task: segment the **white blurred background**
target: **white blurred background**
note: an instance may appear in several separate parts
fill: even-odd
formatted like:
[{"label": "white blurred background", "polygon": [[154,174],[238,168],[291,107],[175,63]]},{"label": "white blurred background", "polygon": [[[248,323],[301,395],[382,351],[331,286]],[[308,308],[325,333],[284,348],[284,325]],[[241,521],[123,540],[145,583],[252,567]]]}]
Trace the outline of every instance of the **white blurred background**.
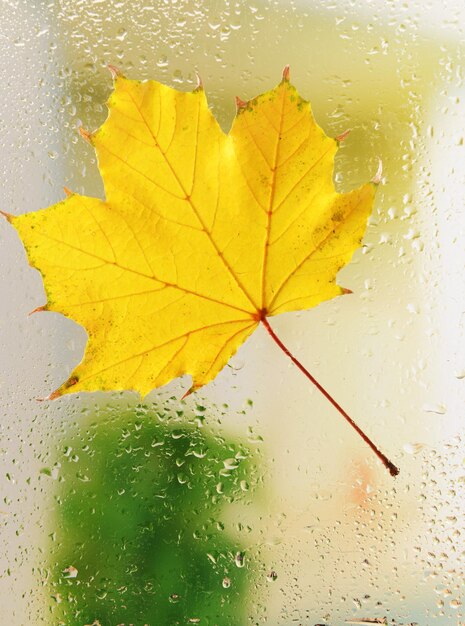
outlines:
[{"label": "white blurred background", "polygon": [[[93,130],[104,120],[111,79],[105,67],[111,62],[132,78],[154,78],[181,89],[193,89],[197,73],[201,74],[213,111],[227,130],[234,114],[234,95],[247,99],[277,84],[284,64],[290,63],[292,82],[312,103],[316,119],[332,137],[352,128],[336,160],[335,179],[339,190],[348,190],[373,177],[380,157],[385,171],[363,247],[340,275],[340,283],[355,293],[301,313],[282,315],[271,323],[286,344],[402,470],[394,481],[328,403],[287,360],[260,328],[213,383],[199,393],[205,406],[229,404],[221,426],[227,434],[262,438],[266,462],[264,492],[255,509],[228,512],[250,523],[249,555],[265,569],[274,568],[279,578],[271,585],[265,581],[248,599],[250,623],[311,625],[386,616],[398,623],[453,625],[465,622],[461,604],[465,582],[463,426],[465,372],[464,321],[465,114],[464,110],[465,10],[461,2],[309,1],[266,2],[164,1],[99,2],[1,0],[0,5],[0,130],[1,210],[16,214],[44,207],[63,198],[63,185],[90,196],[103,194],[93,151],[77,135],[79,125]],[[72,322],[50,313],[28,317],[26,313],[46,302],[38,273],[29,268],[16,234],[6,221],[0,221],[0,390],[2,406],[0,457],[1,517],[0,623],[17,625],[49,622],[42,540],[52,530],[44,503],[49,486],[37,477],[56,433],[66,430],[66,420],[88,404],[120,402],[122,397],[110,394],[66,398],[53,403],[36,402],[64,381],[83,355],[86,334]],[[179,394],[189,381],[178,381],[169,388]],[[127,393],[123,402],[136,403],[134,394]]]}]

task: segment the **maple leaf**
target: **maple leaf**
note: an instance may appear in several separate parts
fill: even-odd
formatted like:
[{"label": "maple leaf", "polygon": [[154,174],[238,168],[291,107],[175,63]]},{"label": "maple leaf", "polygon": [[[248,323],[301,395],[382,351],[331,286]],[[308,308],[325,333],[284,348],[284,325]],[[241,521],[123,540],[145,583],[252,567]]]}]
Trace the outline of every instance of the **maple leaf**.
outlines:
[{"label": "maple leaf", "polygon": [[237,113],[229,134],[223,132],[209,109],[202,85],[189,93],[180,92],[155,81],[131,81],[113,70],[115,82],[106,122],[94,133],[82,133],[95,148],[105,188],[106,201],[75,194],[49,208],[10,219],[24,242],[31,264],[41,271],[49,302],[40,309],[61,312],[86,328],[89,337],[85,358],[69,379],[52,397],[68,392],[133,388],[143,394],[185,373],[192,375],[192,391],[211,381],[261,322],[279,345],[347,418],[351,419],[280,342],[266,319],[279,313],[306,309],[343,293],[335,278],[360,244],[372,206],[375,190],[373,181],[344,195],[336,192],[333,182],[333,164],[339,141],[326,136],[314,120],[309,103],[302,99],[290,82],[287,67],[277,87],[247,102],[237,99]]}]

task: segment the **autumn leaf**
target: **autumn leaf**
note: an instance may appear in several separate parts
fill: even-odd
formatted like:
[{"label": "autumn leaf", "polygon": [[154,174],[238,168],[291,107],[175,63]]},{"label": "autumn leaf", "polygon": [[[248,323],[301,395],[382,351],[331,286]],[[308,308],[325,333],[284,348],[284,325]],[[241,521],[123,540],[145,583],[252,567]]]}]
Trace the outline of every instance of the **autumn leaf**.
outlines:
[{"label": "autumn leaf", "polygon": [[[278,86],[250,101],[237,100],[237,113],[229,134],[223,132],[211,112],[201,85],[191,93],[180,92],[154,81],[132,81],[114,71],[115,87],[108,103],[109,115],[102,127],[93,134],[82,132],[96,151],[105,189],[105,201],[75,194],[49,208],[10,219],[24,242],[31,264],[43,274],[48,301],[43,310],[60,312],[84,326],[89,338],[84,360],[53,397],[72,391],[135,389],[143,395],[185,373],[192,375],[192,391],[211,381],[261,322],[279,345],[267,318],[284,312],[307,309],[344,292],[336,282],[337,271],[348,263],[362,239],[376,190],[373,181],[344,195],[336,192],[333,182],[333,164],[339,141],[326,136],[314,120],[310,106],[290,83],[287,67]],[[340,406],[321,388],[339,411]]]}]

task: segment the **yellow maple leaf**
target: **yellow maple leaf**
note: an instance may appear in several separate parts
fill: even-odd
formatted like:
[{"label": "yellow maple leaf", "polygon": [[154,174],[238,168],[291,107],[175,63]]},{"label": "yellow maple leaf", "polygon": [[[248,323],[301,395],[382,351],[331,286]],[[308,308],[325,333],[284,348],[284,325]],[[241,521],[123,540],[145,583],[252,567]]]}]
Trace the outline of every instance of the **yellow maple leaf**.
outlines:
[{"label": "yellow maple leaf", "polygon": [[192,375],[192,391],[211,381],[260,322],[280,344],[266,318],[283,312],[306,309],[344,292],[336,283],[336,272],[349,261],[363,236],[376,189],[372,182],[343,195],[336,192],[332,179],[337,140],[327,137],[314,120],[310,106],[290,83],[287,67],[279,86],[248,102],[237,100],[237,114],[230,132],[225,135],[210,111],[202,86],[190,93],[180,92],[154,81],[131,81],[114,71],[115,87],[108,103],[110,115],[100,129],[86,137],[95,148],[105,188],[106,201],[74,194],[50,208],[10,219],[23,240],[31,262],[43,275],[48,301],[44,309],[60,312],[84,326],[89,337],[85,358],[54,397],[68,391],[134,389],[143,394],[183,374]]}]

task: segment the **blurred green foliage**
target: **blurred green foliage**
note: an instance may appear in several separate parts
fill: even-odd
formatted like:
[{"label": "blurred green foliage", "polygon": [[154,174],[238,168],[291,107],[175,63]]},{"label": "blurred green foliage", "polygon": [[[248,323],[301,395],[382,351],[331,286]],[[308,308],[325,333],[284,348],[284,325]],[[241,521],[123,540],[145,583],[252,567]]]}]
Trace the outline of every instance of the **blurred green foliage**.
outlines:
[{"label": "blurred green foliage", "polygon": [[53,547],[50,553],[52,623],[79,626],[97,623],[103,626],[168,626],[180,624],[239,626],[247,622],[246,611],[248,593],[254,574],[241,546],[234,541],[231,529],[238,536],[239,524],[221,519],[231,501],[249,502],[257,474],[250,450],[240,443],[229,442],[206,431],[203,425],[204,408],[199,406],[189,419],[178,410],[180,402],[158,408],[139,405],[135,410],[102,409],[88,417],[60,443],[59,476]]}]

